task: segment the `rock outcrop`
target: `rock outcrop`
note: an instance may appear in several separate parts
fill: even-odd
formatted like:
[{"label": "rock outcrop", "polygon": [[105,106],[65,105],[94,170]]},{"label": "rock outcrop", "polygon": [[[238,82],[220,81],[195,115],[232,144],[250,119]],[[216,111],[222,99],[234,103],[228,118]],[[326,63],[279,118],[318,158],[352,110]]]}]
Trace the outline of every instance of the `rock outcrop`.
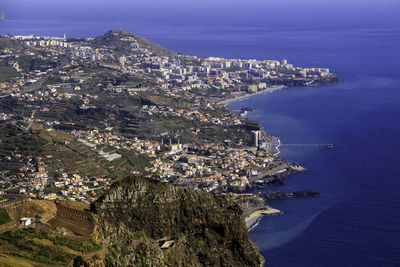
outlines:
[{"label": "rock outcrop", "polygon": [[169,186],[156,181],[138,177],[129,177],[114,183],[108,192],[92,205],[92,210],[97,214],[99,237],[107,249],[106,262],[107,266],[263,266],[264,260],[255,244],[250,240],[248,234],[242,214],[242,208],[226,197],[213,195],[208,193]]}]

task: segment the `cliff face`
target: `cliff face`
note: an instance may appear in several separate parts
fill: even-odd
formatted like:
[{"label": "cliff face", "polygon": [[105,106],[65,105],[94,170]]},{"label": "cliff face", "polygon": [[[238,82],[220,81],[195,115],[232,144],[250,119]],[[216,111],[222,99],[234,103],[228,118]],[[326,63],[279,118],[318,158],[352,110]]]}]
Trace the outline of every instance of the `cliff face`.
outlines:
[{"label": "cliff face", "polygon": [[[92,209],[98,215],[99,238],[103,240],[103,244],[108,250],[106,258],[107,264],[113,266],[221,266],[262,266],[264,261],[257,248],[249,238],[240,206],[223,196],[216,196],[203,192],[183,189],[162,184],[158,182],[138,177],[129,177],[115,183],[105,195],[92,205]],[[169,248],[160,248],[165,241],[174,241],[165,244],[174,244]]]}]

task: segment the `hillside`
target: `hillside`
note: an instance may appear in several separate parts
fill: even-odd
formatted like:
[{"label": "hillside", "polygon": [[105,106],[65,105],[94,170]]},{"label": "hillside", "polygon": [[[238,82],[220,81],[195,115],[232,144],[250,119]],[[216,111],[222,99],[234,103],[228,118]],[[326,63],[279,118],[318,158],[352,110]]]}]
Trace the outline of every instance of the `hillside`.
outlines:
[{"label": "hillside", "polygon": [[[28,174],[21,176],[21,169],[26,164],[24,158],[31,158],[32,153],[36,157],[41,157],[46,164],[46,170],[49,176],[50,182],[47,190],[52,191],[57,191],[57,189],[51,186],[52,182],[60,176],[60,169],[71,174],[76,173],[80,175],[92,177],[96,176],[117,178],[124,177],[137,168],[147,166],[149,160],[143,155],[136,155],[130,151],[120,150],[124,157],[111,162],[104,159],[97,151],[86,146],[75,137],[65,131],[60,130],[52,131],[45,131],[41,125],[35,124],[30,131],[25,132],[18,129],[10,123],[0,123],[0,137],[2,141],[0,144],[0,167],[4,170],[6,170],[8,175],[19,175],[18,178],[26,178]],[[10,160],[6,160],[6,156],[20,154],[20,159],[11,158]]]},{"label": "hillside", "polygon": [[[13,221],[0,227],[0,266],[42,266],[47,263],[53,266],[71,266],[80,263],[86,266],[263,266],[264,260],[254,243],[250,239],[242,215],[242,209],[230,199],[195,190],[184,189],[163,184],[157,181],[139,177],[128,177],[115,182],[103,196],[89,207],[82,202],[65,202],[57,203],[41,200],[30,200],[5,208]],[[23,227],[19,222],[22,217],[33,217],[33,223],[28,227]]]},{"label": "hillside", "polygon": [[139,46],[139,47],[147,49],[155,55],[162,56],[171,56],[176,55],[176,53],[166,48],[143,37],[136,35],[125,30],[112,30],[101,36],[95,38],[92,42],[93,45],[97,47],[102,46],[106,46],[121,54],[125,54],[129,52],[133,53],[132,43],[136,42]]},{"label": "hillside", "polygon": [[[88,261],[92,262],[99,258],[104,258],[105,251],[99,242],[94,239],[96,226],[94,216],[92,213],[85,209],[85,203],[79,202],[65,202],[61,204],[55,204],[54,202],[42,200],[28,200],[18,204],[7,206],[4,209],[11,218],[9,223],[1,225],[0,230],[0,266],[70,266],[74,262],[82,262],[84,257]],[[20,224],[20,219],[26,217],[31,218],[32,222],[27,228]]]},{"label": "hillside", "polygon": [[108,266],[262,266],[264,261],[256,246],[249,238],[240,207],[230,200],[223,196],[216,196],[204,192],[173,187],[151,180],[139,177],[129,177],[115,183],[105,195],[92,205],[92,209],[97,215],[100,235],[103,242],[103,246],[108,248],[106,259]]}]

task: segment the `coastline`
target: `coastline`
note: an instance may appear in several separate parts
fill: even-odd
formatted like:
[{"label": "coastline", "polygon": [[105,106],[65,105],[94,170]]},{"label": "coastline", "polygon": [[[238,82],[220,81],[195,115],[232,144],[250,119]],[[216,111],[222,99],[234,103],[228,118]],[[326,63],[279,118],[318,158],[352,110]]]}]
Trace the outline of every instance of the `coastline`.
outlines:
[{"label": "coastline", "polygon": [[265,206],[265,207],[257,209],[258,210],[253,211],[246,215],[245,214],[245,219],[246,227],[248,230],[249,231],[257,226],[258,221],[264,216],[270,216],[275,215],[282,214],[282,211],[272,208],[268,206]]},{"label": "coastline", "polygon": [[[271,136],[272,139],[271,144],[267,149],[268,152],[274,156],[278,156],[280,154],[280,150],[281,142],[279,138],[274,136]],[[264,129],[263,130],[264,132]]]},{"label": "coastline", "polygon": [[[229,104],[241,101],[252,97],[257,95],[266,94],[286,88],[288,86],[282,85],[275,85],[253,93],[241,95],[236,97],[224,100],[216,103],[221,104],[225,106],[225,107]],[[280,154],[280,152],[279,148],[281,144],[281,142],[279,138],[271,135],[272,139],[271,144],[267,149],[272,155],[276,156]],[[244,118],[248,115],[248,111],[243,112],[245,113],[240,114],[240,116]],[[266,131],[265,133],[264,127],[262,130],[264,135],[267,136]]]},{"label": "coastline", "polygon": [[277,86],[272,86],[262,90],[252,93],[246,93],[243,95],[238,96],[233,98],[227,99],[216,103],[221,104],[225,106],[231,103],[237,102],[251,97],[253,96],[270,93],[275,91],[280,90],[286,87],[287,86],[281,85],[275,85]]},{"label": "coastline", "polygon": [[[244,217],[247,230],[250,231],[257,227],[258,223],[263,216],[279,215],[284,213],[280,210],[276,209],[269,206],[254,208],[244,212],[243,217]],[[288,87],[283,85],[277,85],[279,86],[274,86],[258,91],[254,93],[242,95],[229,99],[218,102],[217,103],[225,106],[225,108],[229,104],[251,98],[252,97],[258,95],[270,93]],[[269,136],[273,139],[269,142],[271,143],[266,148],[267,151],[274,156],[278,156],[280,154],[280,150],[281,142],[279,138],[274,136]],[[244,118],[249,114],[246,110],[244,113],[239,115]],[[265,131],[262,126],[262,131],[264,136],[268,136]]]},{"label": "coastline", "polygon": [[280,154],[280,149],[279,149],[281,145],[281,142],[279,138],[275,137],[273,137],[277,142],[276,146],[275,147],[276,151],[274,155],[275,155],[275,156]]}]

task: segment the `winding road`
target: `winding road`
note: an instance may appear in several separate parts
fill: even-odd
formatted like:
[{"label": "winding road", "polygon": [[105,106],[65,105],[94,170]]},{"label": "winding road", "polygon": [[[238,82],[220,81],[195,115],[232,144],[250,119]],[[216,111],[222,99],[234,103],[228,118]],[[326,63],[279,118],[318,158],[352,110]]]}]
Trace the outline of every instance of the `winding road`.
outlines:
[{"label": "winding road", "polygon": [[5,195],[2,195],[2,197],[8,199],[0,203],[0,207],[3,207],[13,205],[24,201],[28,198],[24,195],[13,194],[9,194]]},{"label": "winding road", "polygon": [[[22,94],[34,91],[38,87],[44,83],[48,78],[59,71],[59,70],[70,62],[70,58],[69,57],[65,57],[57,67],[37,81],[31,85],[21,90],[20,94]],[[0,95],[0,98],[4,98],[9,96],[11,92],[10,90],[6,90],[8,91],[4,94]]]}]

